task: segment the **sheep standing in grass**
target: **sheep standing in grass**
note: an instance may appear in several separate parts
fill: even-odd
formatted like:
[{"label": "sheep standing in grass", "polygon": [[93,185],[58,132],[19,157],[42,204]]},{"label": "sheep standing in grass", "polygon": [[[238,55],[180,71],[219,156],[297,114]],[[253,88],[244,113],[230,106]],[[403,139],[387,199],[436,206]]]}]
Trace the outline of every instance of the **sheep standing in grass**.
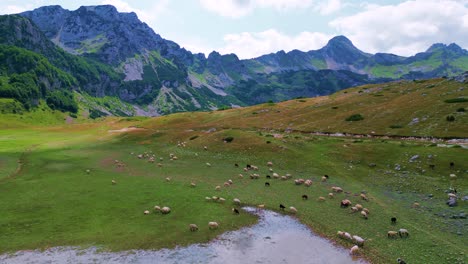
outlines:
[{"label": "sheep standing in grass", "polygon": [[279,174],[278,173],[274,173],[273,172],[272,177],[276,179],[280,178]]},{"label": "sheep standing in grass", "polygon": [[363,206],[360,204],[356,204],[355,206],[359,211],[363,209]]},{"label": "sheep standing in grass", "polygon": [[318,198],[318,201],[324,201],[327,199],[325,197],[321,196]]},{"label": "sheep standing in grass", "polygon": [[302,196],[303,201],[304,200],[308,200],[308,196],[305,194],[303,195]]},{"label": "sheep standing in grass", "polygon": [[170,182],[171,180],[171,178],[169,177],[167,177],[165,178],[166,182]]},{"label": "sheep standing in grass", "polygon": [[296,208],[291,206],[290,208],[289,206],[289,210],[292,214],[296,214],[297,213],[297,209]]},{"label": "sheep standing in grass", "polygon": [[225,199],[221,197],[217,200],[221,203],[224,203],[225,201]]},{"label": "sheep standing in grass", "polygon": [[406,264],[406,262],[400,258],[397,259],[398,264]]},{"label": "sheep standing in grass", "polygon": [[196,231],[198,231],[199,228],[198,227],[196,224],[189,224],[189,230],[193,232]]},{"label": "sheep standing in grass", "polygon": [[361,193],[360,196],[362,200],[369,201],[369,200],[367,196],[365,194]]},{"label": "sheep standing in grass", "polygon": [[361,216],[365,219],[367,220],[368,219],[368,215],[365,211],[361,211]]},{"label": "sheep standing in grass", "polygon": [[409,237],[409,233],[407,229],[399,229],[398,233],[401,238],[405,237],[405,238]]},{"label": "sheep standing in grass", "polygon": [[398,234],[398,232],[396,231],[388,231],[387,233],[387,237],[390,238],[397,238]]},{"label": "sheep standing in grass", "polygon": [[206,165],[206,166],[211,167],[211,164],[207,162]]},{"label": "sheep standing in grass", "polygon": [[341,201],[340,207],[345,208],[350,207],[348,206],[352,205],[351,201],[347,199],[345,199]]},{"label": "sheep standing in grass", "polygon": [[391,220],[391,224],[394,224],[392,225],[396,224],[397,220],[397,218],[396,217],[392,217]]},{"label": "sheep standing in grass", "polygon": [[154,210],[157,211],[161,211],[161,207],[156,205],[155,207],[154,205]]},{"label": "sheep standing in grass", "polygon": [[257,207],[261,209],[264,209],[265,208],[265,204],[259,204]]},{"label": "sheep standing in grass", "polygon": [[354,207],[351,207],[351,212],[354,213],[359,211],[357,207],[356,206],[352,206]]},{"label": "sheep standing in grass", "polygon": [[363,247],[364,245],[365,240],[362,237],[355,235],[351,237],[353,238],[352,239],[358,246]]},{"label": "sheep standing in grass", "polygon": [[366,213],[368,216],[370,213],[369,209],[365,208],[363,208],[362,211]]},{"label": "sheep standing in grass", "polygon": [[90,172],[90,169],[86,169],[86,173],[89,174],[90,174],[91,170]]},{"label": "sheep standing in grass", "polygon": [[111,181],[112,185],[116,185],[117,181],[116,183],[116,180],[112,179],[114,180]]},{"label": "sheep standing in grass", "polygon": [[310,187],[312,185],[312,181],[311,180],[307,180],[303,183],[308,187]]},{"label": "sheep standing in grass", "polygon": [[206,202],[207,201],[211,201],[213,199],[209,197],[205,197]]},{"label": "sheep standing in grass", "polygon": [[338,233],[337,233],[340,238],[347,240],[352,241],[352,237],[348,232],[338,231]]},{"label": "sheep standing in grass", "polygon": [[240,199],[236,198],[233,199],[234,204],[239,205],[241,205],[241,203]]},{"label": "sheep standing in grass", "polygon": [[221,190],[221,186],[216,186],[215,189],[217,191]]},{"label": "sheep standing in grass", "polygon": [[232,208],[232,212],[237,215],[241,214],[240,213],[238,209],[234,208]]},{"label": "sheep standing in grass", "polygon": [[208,223],[209,229],[217,229],[219,226],[220,225],[216,222],[210,222]]},{"label": "sheep standing in grass", "polygon": [[267,166],[271,167],[272,165],[273,167],[273,163],[270,161],[268,161],[267,164]]},{"label": "sheep standing in grass", "polygon": [[144,213],[144,215],[148,215],[150,213],[149,210],[145,210]]},{"label": "sheep standing in grass", "polygon": [[334,192],[339,193],[343,192],[343,189],[340,187],[333,186],[332,188],[331,186],[331,190]]},{"label": "sheep standing in grass", "polygon": [[359,252],[359,247],[357,245],[353,245],[355,246],[351,247],[350,252],[351,255],[357,255]]},{"label": "sheep standing in grass", "polygon": [[330,199],[334,198],[334,194],[333,193],[329,193],[328,196]]},{"label": "sheep standing in grass", "polygon": [[172,210],[168,207],[162,207],[161,209],[161,213],[164,214],[169,214],[171,211]]},{"label": "sheep standing in grass", "polygon": [[191,182],[190,186],[192,187],[196,187],[196,183],[192,182]]}]

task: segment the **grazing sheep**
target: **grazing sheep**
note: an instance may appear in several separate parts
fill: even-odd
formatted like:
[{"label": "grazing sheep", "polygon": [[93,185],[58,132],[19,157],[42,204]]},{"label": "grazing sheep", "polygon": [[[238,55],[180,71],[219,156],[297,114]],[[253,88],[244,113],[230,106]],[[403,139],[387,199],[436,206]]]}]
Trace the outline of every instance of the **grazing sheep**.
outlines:
[{"label": "grazing sheep", "polygon": [[307,180],[303,183],[307,186],[310,187],[312,185],[312,181],[311,180]]},{"label": "grazing sheep", "polygon": [[216,201],[220,198],[216,196],[212,196],[212,200]]},{"label": "grazing sheep", "polygon": [[300,185],[304,183],[304,180],[302,179],[298,179],[294,180],[294,182],[296,185]]},{"label": "grazing sheep", "polygon": [[276,173],[273,173],[272,176],[273,178],[278,179],[279,177],[280,176]]},{"label": "grazing sheep", "polygon": [[250,164],[246,164],[246,168],[249,170],[253,169],[252,168]]},{"label": "grazing sheep", "polygon": [[363,208],[364,207],[360,204],[356,204],[355,206],[358,210],[362,210]]},{"label": "grazing sheep", "polygon": [[270,175],[266,175],[266,179],[271,179],[271,176]]},{"label": "grazing sheep", "polygon": [[328,196],[330,199],[334,198],[334,194],[333,193],[329,193]]},{"label": "grazing sheep", "polygon": [[286,207],[282,204],[279,205],[279,206],[281,210],[284,210]]},{"label": "grazing sheep", "polygon": [[259,204],[257,207],[262,209],[265,208],[265,204]]},{"label": "grazing sheep", "polygon": [[257,166],[251,165],[251,168],[256,171],[260,170],[259,169]]},{"label": "grazing sheep", "polygon": [[420,206],[421,205],[417,202],[414,202],[412,206],[414,208],[419,208]]},{"label": "grazing sheep", "polygon": [[239,166],[236,162],[234,165],[237,169]]},{"label": "grazing sheep", "polygon": [[302,196],[303,201],[304,200],[308,200],[308,196],[305,194],[303,195]]},{"label": "grazing sheep", "polygon": [[206,166],[211,167],[211,164],[207,162],[206,165]]},{"label": "grazing sheep", "polygon": [[450,164],[449,164],[451,169],[454,168],[455,165],[454,162],[450,162]]},{"label": "grazing sheep", "polygon": [[244,172],[247,172],[249,170],[247,168],[243,168]]},{"label": "grazing sheep", "polygon": [[208,150],[208,147],[206,146],[202,147],[205,149],[203,150]]},{"label": "grazing sheep", "polygon": [[171,211],[172,210],[168,207],[162,207],[161,209],[161,213],[164,214],[169,214]]},{"label": "grazing sheep", "polygon": [[396,231],[388,231],[387,233],[387,237],[390,238],[397,238],[398,234],[398,232]]},{"label": "grazing sheep", "polygon": [[285,176],[281,176],[281,180],[286,180],[289,179]]},{"label": "grazing sheep", "polygon": [[116,185],[117,181],[116,183],[116,180],[112,179],[114,180],[111,181],[112,185]]},{"label": "grazing sheep", "polygon": [[362,238],[356,235],[352,236],[353,241],[358,245],[358,246],[363,247],[364,245],[365,240]]},{"label": "grazing sheep", "polygon": [[272,172],[275,171],[271,168],[267,169],[270,171],[268,172]]},{"label": "grazing sheep", "polygon": [[288,179],[292,178],[292,175],[288,173],[284,176]]},{"label": "grazing sheep", "polygon": [[270,185],[270,183],[269,182],[265,182],[265,187],[269,187]]},{"label": "grazing sheep", "polygon": [[457,199],[457,198],[456,194],[452,193],[448,193],[448,198],[451,199]]},{"label": "grazing sheep", "polygon": [[230,183],[228,182],[224,182],[223,186],[224,184],[224,187],[229,187],[230,185]]},{"label": "grazing sheep", "polygon": [[339,193],[343,192],[343,189],[340,187],[333,186],[332,188],[331,186],[331,190],[334,192]]},{"label": "grazing sheep", "polygon": [[349,233],[341,231],[338,231],[337,233],[340,238],[345,239],[351,241],[352,239],[351,235]]},{"label": "grazing sheep", "polygon": [[361,216],[365,219],[367,220],[368,219],[368,215],[365,211],[361,211]]},{"label": "grazing sheep", "polygon": [[399,229],[398,233],[401,238],[405,237],[405,238],[409,237],[409,233],[407,229]]},{"label": "grazing sheep", "polygon": [[144,213],[144,215],[148,215],[150,213],[149,210],[145,210]]},{"label": "grazing sheep", "polygon": [[458,177],[454,174],[450,174],[449,176],[451,180],[452,178],[452,180],[457,178]]},{"label": "grazing sheep", "polygon": [[225,201],[225,199],[221,197],[217,200],[221,203],[224,203]]},{"label": "grazing sheep", "polygon": [[322,182],[326,182],[327,180],[328,179],[324,176],[322,176],[321,179]]},{"label": "grazing sheep", "polygon": [[238,209],[234,208],[232,208],[232,212],[237,215],[241,214],[240,213]]},{"label": "grazing sheep", "polygon": [[268,161],[267,164],[267,166],[271,167],[272,165],[273,167],[273,163],[270,161]]},{"label": "grazing sheep", "polygon": [[241,204],[241,202],[238,198],[234,198],[233,200],[234,204],[239,205]]},{"label": "grazing sheep", "polygon": [[350,254],[353,255],[357,255],[359,251],[359,247],[356,245],[354,245],[350,250]]},{"label": "grazing sheep", "polygon": [[369,201],[369,200],[367,196],[365,194],[361,193],[360,196],[362,200]]},{"label": "grazing sheep", "polygon": [[90,169],[86,169],[85,173],[86,172],[87,174],[91,174],[89,173],[91,172]]},{"label": "grazing sheep", "polygon": [[161,211],[161,210],[160,206],[156,206],[158,205],[154,206],[154,210],[157,211]]},{"label": "grazing sheep", "polygon": [[168,182],[170,182],[171,178],[169,177],[168,177],[164,179]]},{"label": "grazing sheep", "polygon": [[327,199],[325,197],[321,196],[317,199],[320,201],[324,201]]},{"label": "grazing sheep", "polygon": [[198,226],[195,224],[189,224],[189,230],[193,232],[196,231],[198,231]]},{"label": "grazing sheep", "polygon": [[406,262],[400,258],[397,259],[398,264],[406,264]]},{"label": "grazing sheep", "polygon": [[365,208],[363,208],[362,211],[365,212],[368,216],[370,214],[369,209]]},{"label": "grazing sheep", "polygon": [[196,183],[192,182],[191,182],[190,186],[192,187],[196,187]]},{"label": "grazing sheep", "polygon": [[391,220],[391,224],[396,224],[397,218],[396,217],[392,217]]},{"label": "grazing sheep", "polygon": [[291,206],[290,208],[289,206],[289,211],[294,214],[298,213],[297,212],[297,209],[296,208]]},{"label": "grazing sheep", "polygon": [[433,170],[434,170],[435,166],[434,164],[429,164],[429,168]]},{"label": "grazing sheep", "polygon": [[239,174],[239,176],[238,174],[239,178],[243,179],[242,178],[244,177],[243,174]]},{"label": "grazing sheep", "polygon": [[211,201],[213,199],[209,197],[205,197],[206,202],[207,201]]},{"label": "grazing sheep", "polygon": [[158,167],[162,167],[163,165],[160,163],[157,164]]},{"label": "grazing sheep", "polygon": [[217,191],[221,190],[221,186],[216,186],[215,189]]},{"label": "grazing sheep", "polygon": [[340,207],[342,208],[346,208],[351,205],[352,205],[351,201],[347,199],[345,199],[341,201]]},{"label": "grazing sheep", "polygon": [[209,229],[217,229],[219,226],[220,225],[216,222],[210,222],[208,223]]},{"label": "grazing sheep", "polygon": [[355,206],[351,207],[352,214],[353,213],[358,212],[359,211],[357,207]]},{"label": "grazing sheep", "polygon": [[230,184],[233,184],[233,182],[230,178],[227,182]]}]

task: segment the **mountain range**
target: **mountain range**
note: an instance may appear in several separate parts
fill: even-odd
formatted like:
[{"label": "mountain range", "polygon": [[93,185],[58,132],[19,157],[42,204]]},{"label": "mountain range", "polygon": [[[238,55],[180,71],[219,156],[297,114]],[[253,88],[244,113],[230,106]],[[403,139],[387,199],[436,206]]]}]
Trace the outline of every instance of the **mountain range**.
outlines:
[{"label": "mountain range", "polygon": [[468,70],[468,51],[455,44],[434,44],[427,50],[410,57],[404,57],[386,53],[368,54],[356,48],[350,40],[343,36],[334,37],[322,49],[307,51],[294,50],[289,52],[281,51],[242,61],[234,54],[222,55],[214,51],[207,56],[201,53],[193,53],[158,35],[146,24],[140,21],[135,13],[122,13],[110,5],[97,6],[83,6],[73,12],[58,6],[46,6],[16,15],[0,15],[0,97],[17,99],[27,108],[35,107],[43,100],[51,107],[58,110],[76,112],[81,109],[92,117],[107,115],[157,115],[183,111],[208,110],[285,100],[293,98],[326,95],[345,88],[370,83],[377,83],[401,79],[422,79],[457,75]]}]

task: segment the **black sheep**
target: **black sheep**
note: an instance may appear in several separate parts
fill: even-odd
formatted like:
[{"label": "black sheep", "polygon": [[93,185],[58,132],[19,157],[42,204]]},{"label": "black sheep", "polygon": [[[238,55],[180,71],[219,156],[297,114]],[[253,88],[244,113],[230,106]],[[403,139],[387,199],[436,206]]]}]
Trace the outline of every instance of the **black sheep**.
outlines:
[{"label": "black sheep", "polygon": [[398,264],[406,264],[406,262],[400,258],[397,259]]},{"label": "black sheep", "polygon": [[329,176],[328,175],[324,175],[325,178],[329,179]]},{"label": "black sheep", "polygon": [[434,170],[435,166],[434,164],[430,164],[429,167],[430,169]]},{"label": "black sheep", "polygon": [[282,204],[279,205],[279,206],[281,210],[284,210],[286,207]]},{"label": "black sheep", "polygon": [[308,198],[308,196],[304,194],[303,196],[302,194],[302,199],[305,200],[309,199]]},{"label": "black sheep", "polygon": [[454,168],[455,165],[454,162],[450,162],[450,168]]},{"label": "black sheep", "polygon": [[233,213],[237,215],[240,214],[239,210],[235,208],[232,208]]},{"label": "black sheep", "polygon": [[391,219],[391,223],[394,224],[396,224],[397,218],[396,217],[392,217]]},{"label": "black sheep", "polygon": [[268,179],[271,179],[271,176],[270,175],[266,175],[267,180]]},{"label": "black sheep", "polygon": [[269,182],[265,182],[265,187],[269,187],[270,185],[270,183]]},{"label": "black sheep", "polygon": [[239,166],[236,162],[234,165],[235,167],[239,167]]}]

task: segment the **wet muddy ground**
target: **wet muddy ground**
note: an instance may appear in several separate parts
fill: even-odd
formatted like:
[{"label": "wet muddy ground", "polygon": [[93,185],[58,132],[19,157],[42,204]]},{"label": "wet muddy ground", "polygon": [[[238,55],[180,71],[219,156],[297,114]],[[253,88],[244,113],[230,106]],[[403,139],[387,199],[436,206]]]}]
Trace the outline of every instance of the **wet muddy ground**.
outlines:
[{"label": "wet muddy ground", "polygon": [[334,246],[331,242],[314,234],[304,225],[292,217],[265,210],[258,211],[254,208],[243,208],[249,212],[254,213],[260,217],[258,224],[235,231],[225,233],[211,242],[203,244],[196,244],[186,247],[178,247],[174,249],[164,249],[155,251],[149,250],[135,250],[120,252],[101,252],[96,248],[81,249],[70,247],[59,247],[43,251],[22,251],[12,254],[0,255],[0,263],[10,264],[43,263],[150,263],[166,264],[187,263],[235,264],[256,263],[291,263],[295,264],[304,263],[331,264],[368,263],[359,259],[353,259],[349,254],[348,250]]}]

